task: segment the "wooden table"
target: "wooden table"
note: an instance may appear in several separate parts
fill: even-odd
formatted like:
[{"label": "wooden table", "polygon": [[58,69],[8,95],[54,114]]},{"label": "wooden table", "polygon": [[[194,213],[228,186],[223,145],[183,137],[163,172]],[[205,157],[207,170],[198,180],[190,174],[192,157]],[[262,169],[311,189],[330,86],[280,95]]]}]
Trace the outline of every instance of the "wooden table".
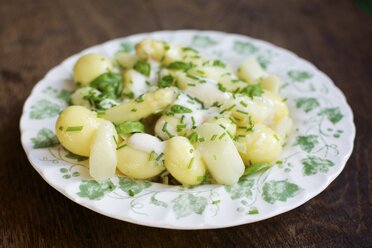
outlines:
[{"label": "wooden table", "polygon": [[[195,0],[183,1],[171,0],[91,1],[1,0],[0,5],[0,145],[0,246],[5,247],[172,247],[249,247],[290,247],[363,247],[372,246],[372,213],[371,208],[372,194],[372,92],[372,18],[363,12],[351,1],[320,0],[308,1],[291,0],[271,1],[209,1]],[[353,109],[357,132],[354,151],[343,173],[321,194],[295,210],[258,223],[217,230],[191,231],[166,230],[141,226],[108,218],[91,211],[72,202],[48,185],[30,165],[20,144],[19,121],[23,104],[35,84],[51,68],[70,55],[90,46],[115,38],[132,34],[164,29],[210,29],[243,34],[265,40],[286,48],[312,62],[331,77],[346,96]]]}]

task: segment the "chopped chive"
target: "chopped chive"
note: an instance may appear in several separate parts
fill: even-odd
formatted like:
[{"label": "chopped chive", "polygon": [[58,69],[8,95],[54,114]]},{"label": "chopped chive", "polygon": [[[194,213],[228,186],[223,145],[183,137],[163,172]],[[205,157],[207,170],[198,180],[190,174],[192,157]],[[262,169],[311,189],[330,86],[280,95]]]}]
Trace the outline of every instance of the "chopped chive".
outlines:
[{"label": "chopped chive", "polygon": [[63,131],[63,126],[61,126],[60,125],[59,130]]},{"label": "chopped chive", "polygon": [[192,148],[188,151],[191,153],[193,153],[194,150]]},{"label": "chopped chive", "polygon": [[188,165],[188,169],[190,169],[194,161],[194,157],[192,157]]},{"label": "chopped chive", "polygon": [[212,204],[219,204],[220,202],[220,200],[216,200],[212,201]]},{"label": "chopped chive", "polygon": [[118,145],[118,142],[115,136],[114,135],[112,136],[116,145]]},{"label": "chopped chive", "polygon": [[200,137],[198,140],[198,142],[204,142],[205,140],[205,138],[204,137]]},{"label": "chopped chive", "polygon": [[211,138],[210,140],[213,141],[216,139],[217,135],[218,134],[214,134]]},{"label": "chopped chive", "polygon": [[280,140],[277,134],[274,134],[274,138],[278,141]]},{"label": "chopped chive", "polygon": [[248,112],[246,112],[238,109],[235,111],[243,114],[248,115]]},{"label": "chopped chive", "polygon": [[122,148],[127,146],[127,144],[124,144],[120,146],[115,149],[118,150]]},{"label": "chopped chive", "polygon": [[250,210],[249,209],[248,214],[259,214],[259,210],[255,209],[254,210]]},{"label": "chopped chive", "polygon": [[193,84],[188,84],[188,86],[195,87],[197,85],[195,84],[191,83]]},{"label": "chopped chive", "polygon": [[240,101],[240,104],[245,107],[249,106],[243,101]]},{"label": "chopped chive", "polygon": [[195,126],[195,120],[193,116],[191,117],[192,123],[193,129]]},{"label": "chopped chive", "polygon": [[219,137],[220,140],[227,134],[225,133],[226,132],[222,133]]},{"label": "chopped chive", "polygon": [[174,136],[167,130],[166,126],[167,127],[168,122],[165,122],[162,128],[162,131],[167,134],[169,138],[172,138]]},{"label": "chopped chive", "polygon": [[130,188],[128,192],[129,196],[133,197],[135,194]]},{"label": "chopped chive", "polygon": [[157,153],[154,151],[152,151],[149,156],[149,161],[155,160],[157,157]]},{"label": "chopped chive", "polygon": [[194,80],[198,80],[198,77],[195,76],[187,73],[186,76],[187,77]]},{"label": "chopped chive", "polygon": [[282,164],[284,162],[281,160],[276,161],[277,164]]},{"label": "chopped chive", "polygon": [[224,125],[220,124],[218,125],[224,129],[226,129],[226,127]]},{"label": "chopped chive", "polygon": [[236,105],[237,104],[233,104],[233,105],[227,108],[220,112],[220,114],[222,114],[227,111],[229,111],[235,107]]},{"label": "chopped chive", "polygon": [[159,161],[164,154],[162,152],[160,155],[156,157],[156,161]]},{"label": "chopped chive", "polygon": [[180,121],[182,123],[184,123],[184,120],[185,116],[183,114]]},{"label": "chopped chive", "polygon": [[229,136],[232,140],[235,140],[235,137],[228,131],[226,131]]},{"label": "chopped chive", "polygon": [[71,127],[67,127],[66,131],[70,132],[71,130],[71,132],[76,131],[81,131],[83,128],[83,126],[69,126]]},{"label": "chopped chive", "polygon": [[132,111],[130,112],[136,112],[138,110],[134,108],[130,110]]},{"label": "chopped chive", "polygon": [[233,117],[230,116],[229,118],[232,123],[235,124],[236,124],[236,122]]}]

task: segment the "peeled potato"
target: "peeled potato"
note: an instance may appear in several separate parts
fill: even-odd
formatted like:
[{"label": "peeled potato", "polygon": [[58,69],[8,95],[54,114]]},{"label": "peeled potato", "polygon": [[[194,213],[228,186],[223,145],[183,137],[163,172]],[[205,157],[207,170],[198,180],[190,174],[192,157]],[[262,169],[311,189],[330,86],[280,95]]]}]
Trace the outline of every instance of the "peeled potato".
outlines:
[{"label": "peeled potato", "polygon": [[114,176],[115,175],[117,160],[116,148],[117,146],[118,135],[114,126],[111,122],[104,120],[103,119],[95,134],[90,147],[89,168],[89,173],[96,181],[101,182]]},{"label": "peeled potato", "polygon": [[[156,158],[151,158],[150,153],[130,147],[132,146],[126,146],[118,149],[117,154],[118,158],[118,162],[117,166],[120,172],[132,178],[139,179],[147,179],[159,175],[165,168],[161,161],[157,161]],[[119,147],[123,145],[120,143]]]},{"label": "peeled potato", "polygon": [[91,82],[96,78],[102,74],[107,72],[112,71],[113,67],[112,63],[107,57],[97,54],[92,53],[90,54],[86,54],[79,58],[74,67],[73,72],[74,81],[82,86],[85,86]]},{"label": "peeled potato", "polygon": [[104,115],[104,118],[113,122],[117,124],[121,123],[125,121],[137,121],[141,119],[164,110],[165,108],[175,100],[176,94],[174,90],[170,88],[164,88],[153,92],[144,94],[141,102],[135,99],[124,102],[121,104],[107,110]]},{"label": "peeled potato", "polygon": [[89,156],[90,152],[90,147],[91,141],[102,120],[97,118],[97,114],[84,107],[80,106],[70,106],[65,109],[60,115],[57,121],[56,126],[56,133],[59,140],[62,145],[67,149],[73,153],[83,156]]},{"label": "peeled potato", "polygon": [[[176,136],[181,135],[181,136],[185,135],[185,134],[187,130],[186,128],[179,129],[179,132],[177,132],[177,125],[182,125],[179,118],[172,116],[162,115],[157,121],[155,127],[155,134],[163,140],[165,140],[170,139],[169,134],[172,136]],[[165,130],[163,129],[165,124],[166,124],[166,128]]]},{"label": "peeled potato", "polygon": [[265,78],[260,82],[262,89],[270,91],[276,93],[278,93],[279,89],[282,84],[281,80],[276,76],[269,76]]},{"label": "peeled potato", "polygon": [[86,99],[83,97],[90,95],[88,94],[93,94],[98,96],[100,93],[99,91],[93,88],[88,86],[89,87],[85,87],[77,89],[71,96],[71,98],[72,104],[77,105],[83,106],[88,108],[92,107],[91,106],[90,102]]},{"label": "peeled potato", "polygon": [[238,74],[239,78],[249,83],[255,83],[258,79],[263,78],[267,76],[267,74],[257,61],[255,57],[254,56],[250,56],[242,62],[239,69],[238,70]]},{"label": "peeled potato", "polygon": [[119,65],[125,69],[129,69],[133,68],[133,67],[139,59],[137,56],[126,52],[119,52],[115,54],[115,58]]},{"label": "peeled potato", "polygon": [[168,140],[164,152],[165,165],[171,175],[184,185],[197,185],[201,183],[202,179],[206,172],[205,166],[200,154],[194,147],[187,138],[180,136],[174,137]]},{"label": "peeled potato", "polygon": [[213,117],[206,120],[206,123],[210,123],[217,124],[228,132],[229,135],[234,136],[235,136],[236,132],[236,126],[231,120],[226,117],[222,117],[216,118],[218,117]]},{"label": "peeled potato", "polygon": [[243,160],[246,165],[254,164],[259,163],[270,163],[274,162],[279,159],[282,149],[280,138],[272,129],[262,124],[255,124],[252,131],[248,131],[244,129],[238,129],[238,139],[236,145]]},{"label": "peeled potato", "polygon": [[198,148],[207,166],[208,170],[216,181],[220,184],[231,185],[238,182],[239,178],[243,175],[245,167],[243,162],[231,138],[226,133],[224,129],[217,124],[213,123],[205,123],[197,128],[197,132],[201,137],[205,138],[205,141],[198,143]]},{"label": "peeled potato", "polygon": [[274,103],[274,108],[275,112],[274,117],[274,121],[279,121],[280,119],[288,117],[289,113],[289,112],[288,108],[286,104],[278,94],[268,91],[265,90],[264,95]]}]

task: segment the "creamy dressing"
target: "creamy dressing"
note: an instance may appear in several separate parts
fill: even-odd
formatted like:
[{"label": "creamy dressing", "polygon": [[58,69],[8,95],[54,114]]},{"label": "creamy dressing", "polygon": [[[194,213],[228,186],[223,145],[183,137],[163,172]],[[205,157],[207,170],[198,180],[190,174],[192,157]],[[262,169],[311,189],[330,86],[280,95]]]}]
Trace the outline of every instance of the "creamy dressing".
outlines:
[{"label": "creamy dressing", "polygon": [[[214,80],[205,80],[208,82],[201,84],[199,84],[195,86],[189,86],[184,89],[184,91],[195,97],[196,97],[202,101],[207,105],[209,106],[213,105],[213,103],[217,102],[221,104],[223,104],[231,98],[230,94],[226,92],[223,92],[219,90],[217,85]],[[210,83],[209,81],[214,81],[214,83]]]},{"label": "creamy dressing", "polygon": [[147,92],[148,90],[148,88],[146,84],[147,78],[148,77],[146,77],[140,73],[134,70],[133,69],[132,79],[131,77],[132,82],[131,86],[133,92],[136,97]]},{"label": "creamy dressing", "polygon": [[149,134],[143,133],[135,133],[129,138],[128,145],[136,149],[149,153],[153,152],[153,151],[159,154],[163,153],[165,148],[165,142],[162,141],[156,137]]}]

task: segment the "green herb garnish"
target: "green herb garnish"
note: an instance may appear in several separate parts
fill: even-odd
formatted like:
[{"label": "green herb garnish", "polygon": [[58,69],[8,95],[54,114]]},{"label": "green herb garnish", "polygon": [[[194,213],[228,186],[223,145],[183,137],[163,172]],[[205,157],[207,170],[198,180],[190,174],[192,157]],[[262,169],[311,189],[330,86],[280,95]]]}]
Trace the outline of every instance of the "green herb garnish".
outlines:
[{"label": "green herb garnish", "polygon": [[168,69],[179,70],[187,70],[191,68],[192,67],[192,63],[188,63],[180,61],[175,61],[177,62],[174,62],[169,65],[168,64]]},{"label": "green herb garnish", "polygon": [[159,81],[158,86],[159,88],[163,88],[170,87],[174,82],[174,78],[170,75],[165,75],[167,76],[163,76]]},{"label": "green herb garnish", "polygon": [[83,128],[83,126],[70,126],[68,127],[67,127],[66,131],[69,132],[81,131]]},{"label": "green herb garnish", "polygon": [[134,66],[133,68],[140,73],[145,76],[148,77],[150,76],[151,67],[149,63],[145,61],[138,61]]},{"label": "green herb garnish", "polygon": [[121,123],[116,126],[116,129],[119,134],[123,134],[138,133],[143,133],[144,131],[144,126],[141,122],[137,121],[128,121]]},{"label": "green herb garnish", "polygon": [[251,98],[253,98],[255,96],[261,96],[263,93],[263,91],[260,85],[258,84],[254,84],[256,85],[249,85],[242,89],[240,93],[249,96]]}]

